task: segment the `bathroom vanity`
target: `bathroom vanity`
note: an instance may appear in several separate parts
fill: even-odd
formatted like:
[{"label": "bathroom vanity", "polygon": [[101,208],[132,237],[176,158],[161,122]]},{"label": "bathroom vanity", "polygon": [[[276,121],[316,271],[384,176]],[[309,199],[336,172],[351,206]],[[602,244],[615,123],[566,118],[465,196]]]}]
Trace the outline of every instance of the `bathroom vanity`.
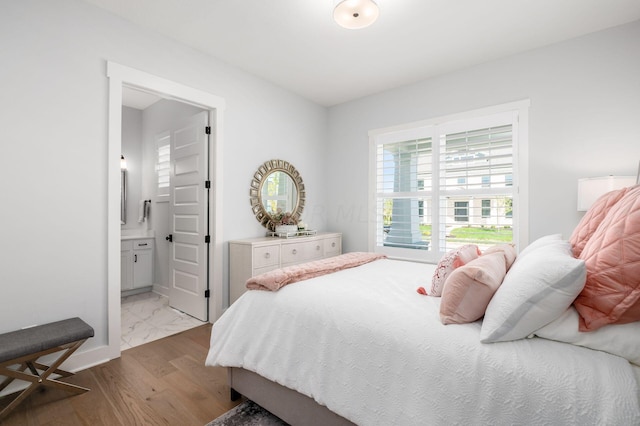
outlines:
[{"label": "bathroom vanity", "polygon": [[154,237],[128,236],[121,237],[121,290],[123,296],[150,291],[153,284],[153,263]]}]

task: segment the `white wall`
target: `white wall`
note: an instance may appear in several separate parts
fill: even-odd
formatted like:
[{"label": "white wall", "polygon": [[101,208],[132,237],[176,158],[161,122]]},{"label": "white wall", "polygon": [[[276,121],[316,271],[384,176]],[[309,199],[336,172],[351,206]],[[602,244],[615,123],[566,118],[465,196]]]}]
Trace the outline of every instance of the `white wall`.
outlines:
[{"label": "white wall", "polygon": [[344,232],[344,251],[367,250],[368,130],[466,111],[528,98],[531,102],[529,121],[530,213],[530,240],[551,233],[561,233],[568,238],[581,216],[576,210],[577,178],[612,174],[635,175],[640,157],[640,21],[630,24],[478,66],[333,107],[329,112],[329,143],[327,147],[327,164],[331,166],[328,183],[328,228]]},{"label": "white wall", "polygon": [[[324,203],[325,184],[321,162],[327,133],[327,113],[326,109],[203,54],[133,25],[86,3],[74,0],[23,0],[2,2],[0,17],[0,49],[2,60],[0,68],[0,136],[3,144],[0,191],[3,196],[0,223],[5,224],[3,253],[0,257],[1,284],[0,301],[0,332],[78,315],[94,327],[96,334],[80,351],[107,345],[107,170],[108,84],[106,60],[112,61],[203,90],[225,99],[223,207],[224,239],[252,237],[264,232],[250,211],[248,188],[255,168],[267,159],[279,157],[290,161],[300,170],[307,186],[309,210]],[[318,215],[315,224],[324,228],[325,218]]]}]

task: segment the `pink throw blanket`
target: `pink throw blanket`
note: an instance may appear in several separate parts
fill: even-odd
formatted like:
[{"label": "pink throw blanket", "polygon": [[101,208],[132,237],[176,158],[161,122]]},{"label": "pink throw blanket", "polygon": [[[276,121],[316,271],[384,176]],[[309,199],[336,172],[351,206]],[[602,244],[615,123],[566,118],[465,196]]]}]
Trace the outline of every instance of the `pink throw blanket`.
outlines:
[{"label": "pink throw blanket", "polygon": [[258,290],[276,291],[285,285],[346,269],[365,264],[381,258],[386,258],[386,255],[374,253],[360,252],[352,252],[337,256],[310,262],[295,265],[267,272],[253,277],[248,280],[246,284],[247,289]]}]

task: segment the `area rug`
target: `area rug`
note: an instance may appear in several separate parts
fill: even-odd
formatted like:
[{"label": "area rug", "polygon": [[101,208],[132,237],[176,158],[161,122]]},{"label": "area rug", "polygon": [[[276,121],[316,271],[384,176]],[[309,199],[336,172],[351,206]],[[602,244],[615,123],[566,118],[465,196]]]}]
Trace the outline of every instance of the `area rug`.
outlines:
[{"label": "area rug", "polygon": [[209,423],[205,426],[289,426],[284,421],[269,412],[253,402],[249,400],[247,400]]}]

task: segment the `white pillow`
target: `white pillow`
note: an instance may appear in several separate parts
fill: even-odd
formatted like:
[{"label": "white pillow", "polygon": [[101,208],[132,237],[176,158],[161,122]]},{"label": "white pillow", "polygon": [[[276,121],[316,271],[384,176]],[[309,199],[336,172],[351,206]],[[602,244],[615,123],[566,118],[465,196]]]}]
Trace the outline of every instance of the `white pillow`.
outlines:
[{"label": "white pillow", "polygon": [[480,335],[481,342],[486,343],[515,340],[525,338],[564,313],[584,287],[586,280],[586,268],[583,260],[574,258],[568,241],[552,240],[528,250],[525,256],[518,256],[505,278],[502,284],[488,305],[483,322]]},{"label": "white pillow", "polygon": [[640,321],[626,324],[613,324],[604,326],[594,331],[582,332],[578,331],[579,315],[575,308],[571,306],[558,318],[535,332],[536,335],[542,338],[568,343],[610,353],[622,357],[635,364],[640,366]]},{"label": "white pillow", "polygon": [[541,237],[531,243],[521,251],[518,255],[520,257],[525,255],[533,251],[538,248],[551,244],[556,244],[562,240],[562,234],[552,234],[545,236]]}]

